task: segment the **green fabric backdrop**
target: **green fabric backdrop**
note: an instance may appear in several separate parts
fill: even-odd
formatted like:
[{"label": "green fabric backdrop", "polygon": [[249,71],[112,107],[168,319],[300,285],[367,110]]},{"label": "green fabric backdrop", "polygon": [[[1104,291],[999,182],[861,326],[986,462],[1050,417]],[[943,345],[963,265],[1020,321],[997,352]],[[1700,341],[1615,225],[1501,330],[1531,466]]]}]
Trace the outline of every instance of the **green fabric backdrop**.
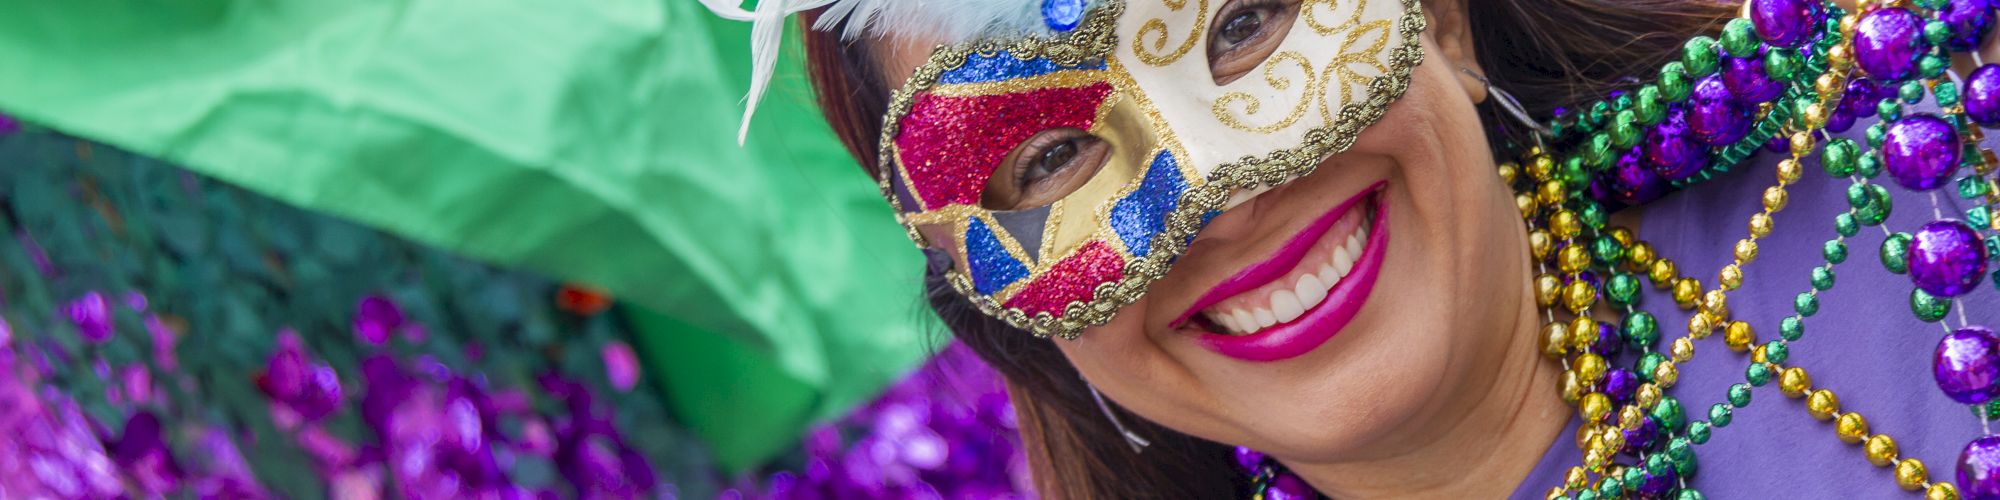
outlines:
[{"label": "green fabric backdrop", "polygon": [[0,0],[0,112],[172,161],[287,202],[349,218],[483,259],[602,286],[634,306],[640,346],[678,416],[715,446],[720,463],[740,469],[789,448],[801,426],[864,400],[925,356],[929,323],[918,299],[920,260],[864,177],[819,120],[791,48],[744,149],[733,142],[748,71],[748,27],[713,18],[694,0]]}]

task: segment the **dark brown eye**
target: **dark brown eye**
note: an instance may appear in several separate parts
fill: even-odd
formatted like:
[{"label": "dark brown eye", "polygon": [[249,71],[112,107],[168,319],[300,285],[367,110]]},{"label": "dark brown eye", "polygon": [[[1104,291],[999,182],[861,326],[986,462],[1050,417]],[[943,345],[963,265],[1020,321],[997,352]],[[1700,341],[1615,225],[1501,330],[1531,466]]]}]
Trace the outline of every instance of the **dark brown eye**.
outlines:
[{"label": "dark brown eye", "polygon": [[1262,28],[1263,14],[1257,11],[1239,13],[1224,22],[1219,34],[1223,41],[1231,45],[1239,44],[1255,35]]},{"label": "dark brown eye", "polygon": [[1029,166],[1022,176],[1019,184],[1024,190],[1031,184],[1045,179],[1052,176],[1073,160],[1079,150],[1078,143],[1079,138],[1069,138],[1046,149],[1035,163]]},{"label": "dark brown eye", "polygon": [[1072,128],[1063,128],[1044,131],[1022,143],[997,167],[982,195],[981,206],[993,210],[1018,210],[1043,206],[1054,202],[1081,187],[1096,173],[1109,158],[1110,146],[1103,140],[1084,131]]},{"label": "dark brown eye", "polygon": [[1299,11],[1302,0],[1233,0],[1222,7],[1211,30],[1207,49],[1212,77],[1217,85],[1225,85],[1246,74],[1272,55],[1283,41]]}]

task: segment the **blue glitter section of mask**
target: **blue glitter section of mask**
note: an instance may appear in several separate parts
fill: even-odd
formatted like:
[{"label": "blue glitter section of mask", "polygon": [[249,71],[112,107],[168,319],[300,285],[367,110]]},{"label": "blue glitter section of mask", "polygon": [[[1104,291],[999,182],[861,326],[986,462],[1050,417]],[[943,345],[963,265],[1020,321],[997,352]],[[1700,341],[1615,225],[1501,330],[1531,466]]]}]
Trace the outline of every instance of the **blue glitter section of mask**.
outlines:
[{"label": "blue glitter section of mask", "polygon": [[1046,25],[1051,29],[1058,32],[1067,32],[1076,28],[1083,21],[1086,0],[1044,0],[1041,11]]},{"label": "blue glitter section of mask", "polygon": [[975,290],[982,294],[992,294],[1027,276],[1028,270],[1026,266],[1009,254],[996,234],[981,219],[972,219],[965,235],[968,263]]},{"label": "blue glitter section of mask", "polygon": [[940,84],[961,84],[990,82],[1038,76],[1066,70],[1104,70],[1106,66],[1102,59],[1076,66],[1062,66],[1046,58],[1039,57],[1025,60],[1019,58],[1004,50],[990,55],[983,55],[978,53],[968,54],[965,64],[941,74],[938,80]]},{"label": "blue glitter section of mask", "polygon": [[1178,168],[1177,160],[1167,151],[1161,151],[1151,163],[1139,187],[1115,204],[1109,214],[1109,223],[1131,254],[1138,257],[1144,257],[1150,252],[1153,237],[1164,230],[1167,216],[1175,208],[1179,196],[1190,188]]}]

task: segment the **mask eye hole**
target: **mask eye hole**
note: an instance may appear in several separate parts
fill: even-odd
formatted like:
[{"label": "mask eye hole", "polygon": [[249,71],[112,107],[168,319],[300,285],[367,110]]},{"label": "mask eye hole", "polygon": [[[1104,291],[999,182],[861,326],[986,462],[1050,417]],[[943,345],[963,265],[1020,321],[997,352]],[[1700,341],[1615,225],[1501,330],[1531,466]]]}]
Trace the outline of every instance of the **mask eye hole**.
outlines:
[{"label": "mask eye hole", "polygon": [[1019,210],[1049,205],[1080,188],[1106,163],[1110,155],[1110,145],[1097,136],[1076,128],[1058,128],[1043,131],[1025,141],[1008,154],[990,178],[981,196],[981,205],[990,210]]},{"label": "mask eye hole", "polygon": [[1218,86],[1227,84],[1247,74],[1270,57],[1285,38],[1299,13],[1301,0],[1232,0],[1223,6],[1213,20],[1209,30],[1207,52],[1212,78]]}]

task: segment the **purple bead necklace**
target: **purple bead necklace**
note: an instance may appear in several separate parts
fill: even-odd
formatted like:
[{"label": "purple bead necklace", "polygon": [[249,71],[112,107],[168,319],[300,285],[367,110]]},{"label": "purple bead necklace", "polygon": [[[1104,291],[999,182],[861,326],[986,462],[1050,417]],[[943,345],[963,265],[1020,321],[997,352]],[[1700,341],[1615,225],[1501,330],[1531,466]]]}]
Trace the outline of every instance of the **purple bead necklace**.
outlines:
[{"label": "purple bead necklace", "polygon": [[[1846,240],[1871,225],[1888,235],[1879,255],[1885,269],[1910,276],[1909,308],[1918,319],[1942,325],[1932,371],[1943,396],[1972,407],[1983,429],[2000,410],[2000,338],[1986,327],[1947,320],[1957,298],[1978,291],[2000,249],[2000,184],[1992,177],[2000,161],[1978,145],[1982,127],[2000,127],[2000,65],[1983,64],[1954,81],[1950,55],[1977,49],[1996,24],[1993,0],[1867,0],[1853,13],[1813,0],[1748,0],[1742,18],[1731,20],[1718,37],[1698,36],[1651,82],[1583,107],[1556,113],[1546,147],[1531,148],[1500,168],[1529,226],[1531,250],[1544,270],[1534,280],[1537,302],[1547,310],[1543,352],[1564,366],[1562,394],[1584,420],[1578,440],[1586,459],[1549,491],[1549,498],[1704,498],[1686,483],[1696,469],[1694,448],[1730,422],[1734,411],[1750,404],[1750,388],[1776,381],[1783,395],[1805,399],[1808,414],[1833,424],[1838,438],[1861,447],[1871,464],[1893,468],[1898,485],[1933,498],[2000,499],[2000,437],[1989,433],[1964,447],[1953,482],[1933,481],[1921,460],[1901,456],[1892,437],[1871,431],[1859,412],[1841,411],[1838,396],[1828,388],[1813,388],[1808,371],[1785,363],[1848,252]],[[1734,261],[1716,273],[1718,288],[1706,290],[1624,228],[1606,227],[1607,213],[1711,178],[1765,147],[1791,152],[1749,223],[1750,235],[1732,248]],[[1847,178],[1849,209],[1834,220],[1837,235],[1823,246],[1826,264],[1812,269],[1812,288],[1797,295],[1793,315],[1779,322],[1779,337],[1758,345],[1747,322],[1731,320],[1726,303],[1786,199],[1785,187],[1798,179],[1803,159],[1817,151],[1827,175]],[[1730,386],[1725,401],[1708,407],[1707,419],[1689,418],[1678,399],[1665,393],[1677,379],[1676,364],[1692,359],[1694,343],[1719,332],[1729,348],[1752,353],[1743,382]],[[1274,461],[1246,448],[1238,448],[1237,461],[1253,479],[1252,498],[1307,498],[1314,492]],[[1635,303],[1641,275],[1671,292],[1679,307],[1697,310],[1683,335],[1661,350],[1659,324]],[[1897,190],[1929,195],[1936,219],[1907,234],[1884,226],[1894,202],[1885,183],[1874,182],[1884,171]],[[1942,215],[1935,191],[1953,183],[1961,197],[1981,202],[1961,220]],[[1830,137],[1869,115],[1880,117],[1861,142]],[[1620,318],[1613,323],[1591,319],[1601,297]],[[1941,112],[1905,114],[1904,107],[1929,97]]]}]

